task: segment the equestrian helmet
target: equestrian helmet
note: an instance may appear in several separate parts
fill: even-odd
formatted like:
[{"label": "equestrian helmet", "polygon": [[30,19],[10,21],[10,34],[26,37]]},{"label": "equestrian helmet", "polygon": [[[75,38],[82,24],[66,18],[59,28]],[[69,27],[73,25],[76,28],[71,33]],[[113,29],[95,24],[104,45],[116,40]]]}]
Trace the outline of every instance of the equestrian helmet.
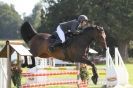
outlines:
[{"label": "equestrian helmet", "polygon": [[79,23],[80,22],[84,21],[88,21],[88,17],[85,15],[80,15],[78,18]]}]

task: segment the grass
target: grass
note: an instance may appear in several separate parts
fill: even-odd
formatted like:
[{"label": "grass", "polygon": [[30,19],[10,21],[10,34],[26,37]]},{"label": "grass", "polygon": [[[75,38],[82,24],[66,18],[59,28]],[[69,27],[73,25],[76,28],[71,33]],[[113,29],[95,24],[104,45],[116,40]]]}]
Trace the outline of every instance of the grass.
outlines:
[{"label": "grass", "polygon": [[129,83],[133,85],[133,64],[126,64],[126,67],[128,71],[129,75]]}]

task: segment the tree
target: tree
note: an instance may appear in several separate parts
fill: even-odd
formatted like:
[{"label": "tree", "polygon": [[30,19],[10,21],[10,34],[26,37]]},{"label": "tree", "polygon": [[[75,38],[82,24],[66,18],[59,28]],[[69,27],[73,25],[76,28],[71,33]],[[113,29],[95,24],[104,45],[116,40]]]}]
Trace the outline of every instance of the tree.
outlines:
[{"label": "tree", "polygon": [[29,21],[33,26],[36,30],[40,27],[41,23],[41,11],[42,7],[41,3],[37,3],[34,8],[33,7],[32,14],[30,16],[24,17],[24,21]]},{"label": "tree", "polygon": [[[105,1],[100,1],[100,2],[96,4],[101,10],[101,11],[99,10],[101,13],[98,18],[98,19],[100,23],[100,19],[102,23],[108,30],[107,29],[108,33],[109,34],[113,36],[111,37],[114,37],[118,44],[115,45],[118,45],[119,49],[121,54],[124,59],[128,58],[128,45],[131,40],[133,40],[132,33],[133,35],[133,29],[132,31],[133,24],[132,26],[133,20],[130,19],[133,19],[133,10],[132,10],[133,8],[132,3],[133,5],[133,1],[127,0],[113,0],[107,1],[109,0],[103,0]],[[100,16],[101,14],[101,18]]]},{"label": "tree", "polygon": [[10,6],[1,2],[0,3],[0,38],[3,39],[14,39],[18,38],[16,39],[20,38],[20,33],[19,32],[20,26],[22,22],[21,17],[15,10],[13,5],[10,5]]},{"label": "tree", "polygon": [[45,22],[46,26],[46,32],[48,32],[49,30],[50,33],[54,31],[52,30],[56,30],[55,29],[60,22],[66,21],[77,18],[77,14],[78,16],[77,12],[76,7],[77,9],[77,4],[76,6],[77,0],[58,0],[58,3],[53,0],[46,0],[48,1],[44,0],[44,3],[49,3],[49,8],[47,8],[46,15],[46,24]]},{"label": "tree", "polygon": [[45,16],[45,12],[43,8],[42,7],[40,16],[41,20],[41,23],[39,29],[38,27],[38,32],[44,32],[45,31],[46,33],[45,28],[45,23],[46,21]]},{"label": "tree", "polygon": [[116,0],[112,2],[110,10],[111,14],[110,12],[111,17],[110,20],[113,21],[109,23],[111,24],[110,27],[112,27],[113,30],[112,31],[114,35],[115,35],[118,42],[119,49],[122,56],[122,57],[126,59],[128,56],[128,46],[130,41],[133,40],[132,34],[133,36],[133,29],[132,31],[133,25],[132,26],[133,22],[133,10],[132,10],[133,8],[132,3],[133,5],[133,1],[129,0],[117,0],[116,2]]}]

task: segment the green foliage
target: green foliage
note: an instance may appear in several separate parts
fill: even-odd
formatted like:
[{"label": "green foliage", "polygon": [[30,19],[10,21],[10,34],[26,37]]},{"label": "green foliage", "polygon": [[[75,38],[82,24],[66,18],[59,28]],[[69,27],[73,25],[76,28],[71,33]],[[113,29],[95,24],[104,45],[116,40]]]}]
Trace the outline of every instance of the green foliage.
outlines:
[{"label": "green foliage", "polygon": [[82,81],[85,81],[89,79],[89,73],[86,65],[82,65],[81,67],[80,65],[80,77]]},{"label": "green foliage", "polygon": [[16,86],[18,88],[21,86],[21,72],[22,72],[21,68],[16,65],[17,64],[12,64],[11,71],[12,73],[11,78],[13,82],[14,86]]},{"label": "green foliage", "polygon": [[19,31],[21,23],[22,22],[21,17],[15,10],[13,5],[10,6],[1,2],[0,3],[0,32],[1,30],[0,34],[0,38],[3,39],[13,39],[20,38],[20,34]]},{"label": "green foliage", "polygon": [[32,11],[32,14],[30,16],[24,17],[24,21],[29,21],[33,26],[36,30],[40,27],[41,23],[41,11],[42,7],[41,3],[37,3],[39,4],[36,4]]},{"label": "green foliage", "polygon": [[46,15],[46,23],[45,24],[47,29],[45,29],[51,32],[54,30],[55,30],[55,29],[60,22],[66,21],[77,18],[77,17],[79,14],[77,7],[78,9],[78,2],[80,1],[74,0],[59,0],[61,1],[58,0],[58,3],[52,2],[54,3],[50,2],[46,2],[49,3],[50,3],[50,8],[49,6],[48,11]]},{"label": "green foliage", "polygon": [[40,13],[41,23],[39,29],[38,27],[38,32],[42,32],[41,33],[45,31],[45,21],[46,21],[45,17],[45,13],[44,9],[41,9],[41,15]]}]

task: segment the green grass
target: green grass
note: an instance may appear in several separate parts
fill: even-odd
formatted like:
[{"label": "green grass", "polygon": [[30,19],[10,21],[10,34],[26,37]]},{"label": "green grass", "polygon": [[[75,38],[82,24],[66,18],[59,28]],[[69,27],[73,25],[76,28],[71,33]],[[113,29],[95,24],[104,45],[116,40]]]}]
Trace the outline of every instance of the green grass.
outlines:
[{"label": "green grass", "polygon": [[126,64],[126,67],[128,71],[129,75],[129,83],[133,85],[133,64]]}]

